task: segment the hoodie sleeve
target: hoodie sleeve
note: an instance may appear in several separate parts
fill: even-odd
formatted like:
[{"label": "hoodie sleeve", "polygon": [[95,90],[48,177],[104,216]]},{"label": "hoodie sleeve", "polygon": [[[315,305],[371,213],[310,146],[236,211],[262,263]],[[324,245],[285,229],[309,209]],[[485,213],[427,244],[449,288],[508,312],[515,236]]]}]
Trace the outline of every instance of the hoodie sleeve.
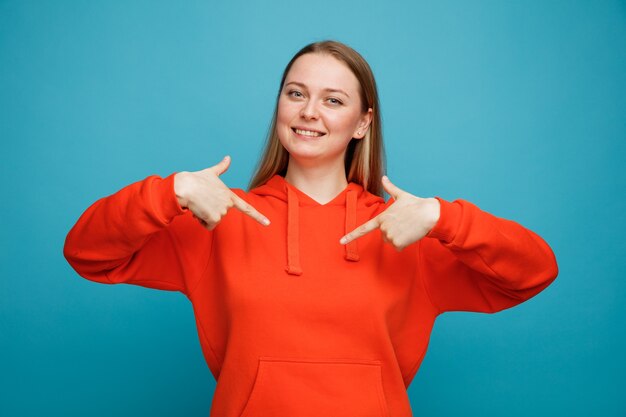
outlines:
[{"label": "hoodie sleeve", "polygon": [[152,176],[127,186],[114,194],[97,201],[85,211],[67,235],[64,248],[64,256],[77,273],[86,279],[107,284],[127,283],[163,290],[180,291],[188,295],[207,263],[211,245],[212,233],[201,227],[191,215],[184,215],[189,211],[180,206],[174,192],[174,174],[164,178]]},{"label": "hoodie sleeve", "polygon": [[438,222],[428,234],[418,243],[418,270],[433,304],[440,312],[451,311],[470,311],[492,313],[517,305],[539,293],[555,279],[558,273],[558,268],[554,254],[546,242],[538,235],[515,222],[489,214],[468,201],[458,199],[451,203],[436,196],[440,203],[441,210]]}]

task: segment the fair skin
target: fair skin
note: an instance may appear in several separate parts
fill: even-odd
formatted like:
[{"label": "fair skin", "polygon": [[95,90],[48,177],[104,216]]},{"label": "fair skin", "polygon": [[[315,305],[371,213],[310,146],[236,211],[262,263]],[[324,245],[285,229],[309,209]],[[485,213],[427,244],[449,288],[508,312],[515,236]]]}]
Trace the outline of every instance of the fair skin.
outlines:
[{"label": "fair skin", "polygon": [[[284,86],[279,97],[276,130],[281,143],[290,154],[285,180],[321,204],[329,202],[348,186],[344,165],[345,153],[349,142],[353,139],[361,140],[365,135],[372,118],[372,109],[362,110],[359,83],[355,76],[343,62],[327,54],[311,53],[300,57],[295,61],[286,77]],[[232,207],[239,210],[266,227],[270,222],[264,215],[235,194],[219,178],[228,168],[231,161],[229,156],[215,165],[197,172],[179,172],[174,179],[174,189],[180,205],[189,209],[200,223],[209,230],[213,230]],[[433,198],[419,198],[399,188],[383,176],[382,185],[395,201],[385,211],[341,238],[339,244],[345,244],[378,229],[383,239],[399,251],[425,236],[437,222],[440,213],[439,202]]]},{"label": "fair skin", "polygon": [[359,82],[349,68],[342,62],[328,54],[310,53],[299,57],[293,64],[285,80],[284,86],[279,97],[276,130],[281,143],[290,155],[285,180],[323,205],[331,200],[348,185],[344,165],[345,155],[348,144],[353,138],[359,140],[363,138],[371,122],[372,110],[363,111],[361,99]]}]

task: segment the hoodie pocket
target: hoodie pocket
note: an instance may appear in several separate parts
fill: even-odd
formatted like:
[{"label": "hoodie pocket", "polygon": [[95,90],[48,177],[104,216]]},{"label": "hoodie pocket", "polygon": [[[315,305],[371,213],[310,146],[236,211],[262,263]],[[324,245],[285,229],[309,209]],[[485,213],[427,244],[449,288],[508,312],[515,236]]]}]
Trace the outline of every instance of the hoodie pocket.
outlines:
[{"label": "hoodie pocket", "polygon": [[240,417],[318,417],[322,416],[337,417],[388,417],[389,413],[382,386],[381,362],[377,360],[323,359],[304,359],[261,357],[252,391]]}]

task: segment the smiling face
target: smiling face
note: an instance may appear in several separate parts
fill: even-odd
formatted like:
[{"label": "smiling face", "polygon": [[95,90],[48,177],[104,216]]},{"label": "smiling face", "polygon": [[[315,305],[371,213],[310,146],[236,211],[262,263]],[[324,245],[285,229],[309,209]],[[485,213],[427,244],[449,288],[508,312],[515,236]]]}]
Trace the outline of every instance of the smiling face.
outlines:
[{"label": "smiling face", "polygon": [[287,75],[279,98],[276,125],[276,132],[283,147],[289,152],[290,158],[294,158],[303,163],[309,162],[318,163],[342,163],[348,143],[353,139],[362,139],[371,120],[371,109],[363,113],[358,80],[346,64],[330,55],[321,53],[309,53],[299,57],[293,64]]}]

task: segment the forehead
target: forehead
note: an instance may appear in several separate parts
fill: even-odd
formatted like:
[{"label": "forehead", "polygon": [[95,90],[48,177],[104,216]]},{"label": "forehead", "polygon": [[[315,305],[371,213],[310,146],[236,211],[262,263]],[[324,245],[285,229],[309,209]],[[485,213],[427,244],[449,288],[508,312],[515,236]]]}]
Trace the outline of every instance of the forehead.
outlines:
[{"label": "forehead", "polygon": [[292,81],[300,82],[305,84],[310,88],[320,88],[318,89],[333,88],[342,89],[349,93],[359,92],[359,83],[356,77],[345,63],[330,55],[319,53],[309,53],[299,57],[293,64],[289,71],[285,80],[285,84]]}]

